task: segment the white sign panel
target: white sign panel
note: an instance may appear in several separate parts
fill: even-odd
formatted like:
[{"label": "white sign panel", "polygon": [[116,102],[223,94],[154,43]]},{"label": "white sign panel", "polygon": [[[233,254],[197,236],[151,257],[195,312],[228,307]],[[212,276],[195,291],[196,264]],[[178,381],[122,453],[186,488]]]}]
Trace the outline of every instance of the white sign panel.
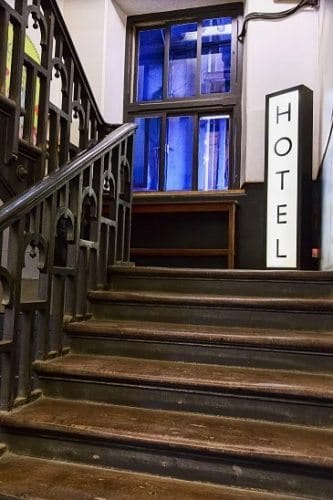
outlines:
[{"label": "white sign panel", "polygon": [[268,268],[296,268],[298,261],[298,182],[299,178],[298,161],[299,139],[298,135],[299,119],[299,89],[268,97],[268,115],[267,188],[267,219],[266,264]]}]

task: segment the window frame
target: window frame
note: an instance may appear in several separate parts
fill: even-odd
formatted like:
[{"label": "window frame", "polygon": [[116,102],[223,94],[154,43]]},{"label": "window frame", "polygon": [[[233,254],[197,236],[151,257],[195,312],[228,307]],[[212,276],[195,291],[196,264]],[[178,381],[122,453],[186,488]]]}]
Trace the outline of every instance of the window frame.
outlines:
[{"label": "window frame", "polygon": [[[125,61],[124,104],[124,121],[133,121],[135,117],[145,117],[160,114],[163,118],[161,138],[159,190],[153,192],[171,192],[162,190],[162,178],[164,174],[165,159],[164,154],[166,116],[173,116],[191,114],[195,115],[195,133],[196,145],[198,141],[198,121],[201,114],[228,114],[230,118],[229,169],[229,190],[240,188],[241,134],[242,64],[242,45],[237,38],[243,16],[243,3],[234,3],[216,6],[182,10],[129,17],[127,23]],[[170,41],[170,29],[167,29],[166,43],[164,53],[163,94],[166,98],[159,101],[152,101],[136,102],[137,67],[138,49],[138,31],[143,29],[168,28],[172,25],[193,22],[201,23],[204,19],[216,18],[219,17],[232,17],[231,74],[230,91],[225,93],[202,94],[190,97],[172,98],[167,98],[168,71],[169,60],[168,53]],[[193,177],[195,185],[198,174],[194,172],[197,161],[197,144],[194,150]],[[200,80],[200,62],[199,62],[196,78]],[[187,191],[176,191],[185,195]],[[199,86],[195,87],[200,90],[200,81]],[[216,189],[213,193],[220,192]]]}]

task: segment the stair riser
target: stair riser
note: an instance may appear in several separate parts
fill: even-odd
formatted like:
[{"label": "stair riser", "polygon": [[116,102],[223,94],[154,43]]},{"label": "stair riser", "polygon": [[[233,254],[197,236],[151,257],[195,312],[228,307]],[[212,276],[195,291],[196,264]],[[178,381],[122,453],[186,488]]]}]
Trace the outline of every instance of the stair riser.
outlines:
[{"label": "stair riser", "polygon": [[168,322],[177,323],[215,325],[266,328],[281,328],[303,330],[331,330],[333,323],[333,313],[326,313],[280,310],[271,310],[255,308],[231,308],[225,307],[172,304],[165,305],[144,303],[128,303],[112,301],[107,303],[97,302],[93,304],[93,313],[96,319],[107,319]]},{"label": "stair riser", "polygon": [[216,391],[176,388],[150,385],[131,382],[103,382],[91,380],[79,380],[63,378],[54,378],[40,377],[40,383],[44,394],[48,397],[95,401],[95,402],[158,409],[194,412],[222,416],[238,417],[315,426],[333,426],[333,402],[327,405],[314,403],[304,398],[300,400],[276,398],[272,398],[267,395],[254,396],[244,392],[244,395],[223,393],[222,391]]},{"label": "stair riser", "polygon": [[290,369],[304,371],[333,373],[333,355],[317,353],[301,352],[255,347],[234,346],[204,345],[180,343],[126,340],[115,340],[102,337],[86,337],[72,336],[71,341],[71,352],[82,354],[107,355],[174,361],[196,362],[201,363],[262,368]]},{"label": "stair riser", "polygon": [[134,291],[147,291],[203,294],[222,295],[274,297],[297,297],[308,298],[333,297],[333,286],[331,282],[327,281],[318,282],[304,281],[276,281],[267,279],[263,280],[247,280],[235,279],[231,280],[211,279],[166,278],[160,277],[111,276],[110,290],[121,291],[127,290]]},{"label": "stair riser", "polygon": [[190,453],[180,449],[172,449],[166,446],[159,448],[155,446],[129,445],[87,437],[83,439],[63,435],[51,436],[46,433],[41,436],[23,432],[19,434],[6,433],[4,437],[11,448],[16,453],[53,459],[105,466],[176,477],[180,479],[200,481],[228,485],[273,491],[278,491],[283,494],[294,494],[322,500],[329,498],[333,489],[333,475],[321,470],[316,471],[311,468],[297,467],[286,464],[277,464],[268,460],[258,462],[224,456],[210,456],[199,451]]}]

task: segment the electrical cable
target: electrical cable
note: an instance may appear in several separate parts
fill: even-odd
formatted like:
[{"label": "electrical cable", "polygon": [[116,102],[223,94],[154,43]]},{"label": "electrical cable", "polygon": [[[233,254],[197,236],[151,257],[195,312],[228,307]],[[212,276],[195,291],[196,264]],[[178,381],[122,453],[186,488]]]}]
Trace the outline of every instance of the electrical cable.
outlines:
[{"label": "electrical cable", "polygon": [[282,11],[273,13],[255,12],[249,14],[245,17],[241,32],[238,36],[238,41],[243,42],[246,35],[247,29],[247,25],[249,21],[257,19],[272,20],[276,20],[285,18],[295,13],[303,7],[310,6],[314,7],[318,5],[318,0],[301,0],[296,6],[287,10]]}]

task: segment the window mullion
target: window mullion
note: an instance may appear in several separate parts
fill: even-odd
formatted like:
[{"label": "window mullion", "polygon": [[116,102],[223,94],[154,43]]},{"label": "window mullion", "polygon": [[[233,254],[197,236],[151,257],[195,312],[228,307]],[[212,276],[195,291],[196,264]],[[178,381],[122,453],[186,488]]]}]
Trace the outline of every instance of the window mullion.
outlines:
[{"label": "window mullion", "polygon": [[197,25],[197,51],[196,72],[196,96],[200,96],[201,92],[201,62],[202,40],[202,23],[200,20]]},{"label": "window mullion", "polygon": [[199,116],[200,115],[197,114],[193,115],[194,125],[193,149],[193,156],[192,177],[192,189],[196,191],[197,189],[198,191],[198,148],[199,142],[198,144],[199,138]]},{"label": "window mullion", "polygon": [[170,26],[165,27],[165,37],[164,58],[164,65],[163,86],[163,100],[167,99],[168,97],[168,89],[169,67],[169,63],[170,41]]},{"label": "window mullion", "polygon": [[236,136],[237,130],[237,121],[235,118],[234,114],[230,115],[229,136],[229,184],[228,189],[235,189],[239,185],[238,170],[236,169],[237,161],[237,156],[239,153],[237,146]]},{"label": "window mullion", "polygon": [[166,113],[163,113],[162,118],[161,136],[160,141],[161,146],[160,149],[160,157],[159,178],[159,191],[165,191],[165,175],[166,153],[166,123],[167,117]]},{"label": "window mullion", "polygon": [[132,34],[131,40],[132,44],[132,51],[134,43],[134,58],[132,62],[131,60],[132,52],[129,52],[128,63],[131,65],[129,69],[132,68],[133,74],[133,78],[132,82],[130,77],[129,80],[130,84],[129,86],[130,90],[129,95],[129,102],[138,102],[138,74],[139,60],[138,62],[139,54],[139,31],[135,29],[134,35]]},{"label": "window mullion", "polygon": [[144,156],[144,179],[147,179],[148,177],[149,154],[149,125],[148,121],[145,121],[145,132],[144,136],[145,136]]},{"label": "window mullion", "polygon": [[232,23],[232,27],[231,48],[231,69],[230,88],[230,92],[233,93],[236,91],[235,87],[239,85],[238,78],[238,55],[237,51],[239,43],[238,42],[238,19],[233,17]]}]

